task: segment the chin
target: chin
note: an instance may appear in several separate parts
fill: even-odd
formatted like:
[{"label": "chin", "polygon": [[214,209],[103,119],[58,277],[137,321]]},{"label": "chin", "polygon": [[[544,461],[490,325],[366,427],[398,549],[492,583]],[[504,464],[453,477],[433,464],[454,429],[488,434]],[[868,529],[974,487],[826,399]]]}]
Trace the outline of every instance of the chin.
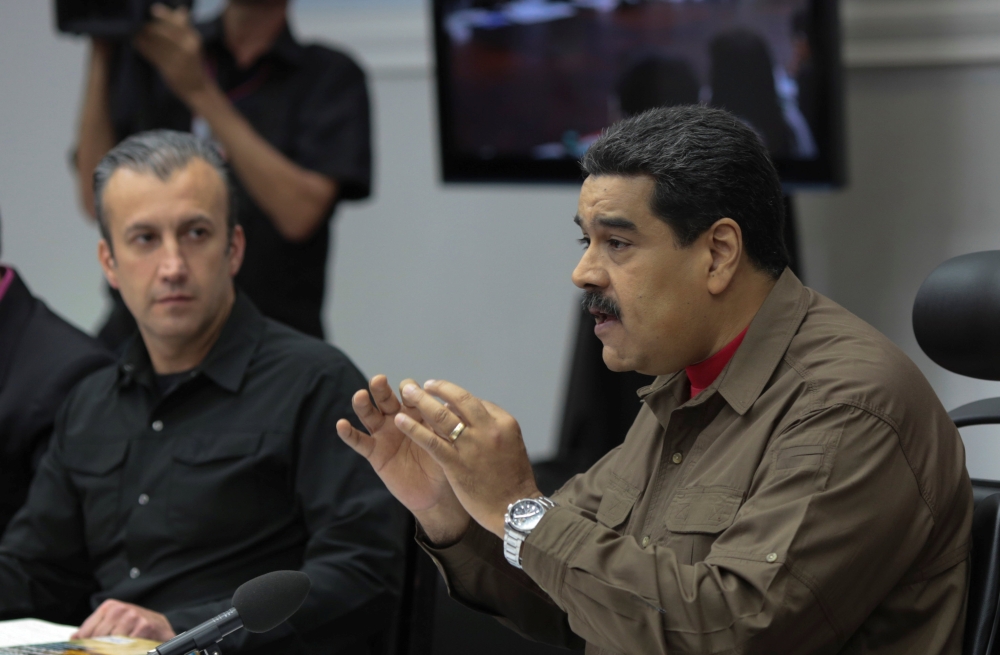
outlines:
[{"label": "chin", "polygon": [[602,352],[602,357],[604,362],[608,369],[614,372],[626,372],[635,370],[636,366],[625,358],[619,356],[619,354],[605,346]]}]

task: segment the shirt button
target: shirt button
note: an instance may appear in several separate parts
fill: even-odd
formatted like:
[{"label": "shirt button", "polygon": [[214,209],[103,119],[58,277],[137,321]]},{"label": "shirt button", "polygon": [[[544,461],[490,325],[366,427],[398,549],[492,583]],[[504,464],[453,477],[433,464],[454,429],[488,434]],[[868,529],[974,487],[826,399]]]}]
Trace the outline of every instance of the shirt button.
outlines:
[{"label": "shirt button", "polygon": [[773,553],[769,553],[766,557],[766,561],[769,563],[773,563],[777,560],[778,556],[777,554],[772,552]]},{"label": "shirt button", "polygon": [[149,495],[143,493],[139,495],[138,500],[139,505],[145,506],[149,503],[150,499]]},{"label": "shirt button", "polygon": [[162,421],[160,420],[154,420],[151,426],[154,431],[159,432],[163,430],[164,425]]},{"label": "shirt button", "polygon": [[644,536],[641,543],[642,547],[644,548],[648,546],[650,542],[650,537],[648,536]]},{"label": "shirt button", "polygon": [[683,457],[682,453],[678,452],[677,452],[672,455],[671,461],[675,464],[679,464],[683,461]]},{"label": "shirt button", "polygon": [[139,577],[140,573],[139,569],[135,567],[132,567],[129,572],[129,576],[131,579],[135,579]]}]

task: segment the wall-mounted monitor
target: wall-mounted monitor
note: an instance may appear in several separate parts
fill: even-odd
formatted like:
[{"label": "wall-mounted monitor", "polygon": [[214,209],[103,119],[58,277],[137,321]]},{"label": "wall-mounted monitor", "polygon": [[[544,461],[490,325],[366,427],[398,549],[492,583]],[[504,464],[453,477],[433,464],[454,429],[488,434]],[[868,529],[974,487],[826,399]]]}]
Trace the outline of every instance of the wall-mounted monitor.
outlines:
[{"label": "wall-mounted monitor", "polygon": [[729,109],[755,129],[768,147],[784,182],[789,185],[838,185],[844,180],[840,44],[837,0],[433,0],[442,163],[444,181],[581,181],[578,160],[605,127],[621,118],[659,105],[700,103]]}]

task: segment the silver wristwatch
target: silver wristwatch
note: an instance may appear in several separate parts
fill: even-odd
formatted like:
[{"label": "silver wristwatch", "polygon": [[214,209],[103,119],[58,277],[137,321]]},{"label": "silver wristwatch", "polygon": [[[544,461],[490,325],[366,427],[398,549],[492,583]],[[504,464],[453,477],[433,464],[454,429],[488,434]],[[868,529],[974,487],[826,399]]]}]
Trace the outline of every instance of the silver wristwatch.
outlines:
[{"label": "silver wristwatch", "polygon": [[554,502],[545,496],[538,498],[520,500],[508,506],[508,510],[504,518],[505,527],[504,546],[504,556],[510,564],[518,569],[522,568],[520,559],[521,549],[524,540],[537,525],[547,510],[555,506]]}]

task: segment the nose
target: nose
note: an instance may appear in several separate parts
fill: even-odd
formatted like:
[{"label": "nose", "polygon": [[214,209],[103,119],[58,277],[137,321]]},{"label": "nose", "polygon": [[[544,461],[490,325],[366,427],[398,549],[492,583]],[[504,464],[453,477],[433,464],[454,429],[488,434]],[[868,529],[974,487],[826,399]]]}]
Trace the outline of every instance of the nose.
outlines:
[{"label": "nose", "polygon": [[159,267],[159,273],[162,280],[171,285],[183,284],[186,278],[188,271],[186,260],[178,242],[176,239],[168,238],[164,240],[163,255]]},{"label": "nose", "polygon": [[572,280],[575,285],[581,289],[606,288],[608,278],[607,273],[601,265],[596,254],[594,245],[590,245],[584,252],[580,260],[572,273]]}]

